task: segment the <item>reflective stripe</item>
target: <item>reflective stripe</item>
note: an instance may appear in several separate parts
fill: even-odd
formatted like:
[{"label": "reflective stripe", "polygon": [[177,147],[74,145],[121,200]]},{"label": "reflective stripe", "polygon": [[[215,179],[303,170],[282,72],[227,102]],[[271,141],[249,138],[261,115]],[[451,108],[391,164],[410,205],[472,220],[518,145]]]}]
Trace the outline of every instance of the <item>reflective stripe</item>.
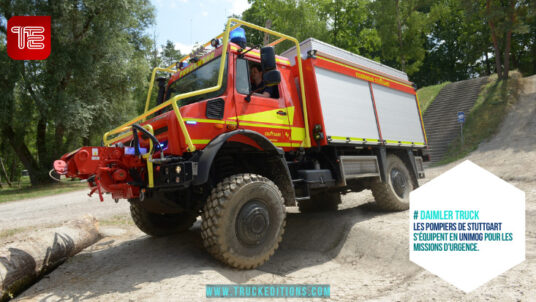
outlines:
[{"label": "reflective stripe", "polygon": [[369,142],[373,142],[377,143],[380,141],[377,139],[362,138],[350,137],[332,136],[329,137],[333,140],[340,140],[347,141],[349,138],[351,142],[352,141]]},{"label": "reflective stripe", "polygon": [[290,147],[292,146],[291,143],[283,142],[274,142],[272,143],[276,146],[283,147]]},{"label": "reflective stripe", "polygon": [[424,137],[426,143],[428,142],[427,139],[426,133],[423,120],[422,113],[420,106],[418,96],[416,92],[415,96],[419,112],[419,115],[421,123],[421,127],[423,131]]},{"label": "reflective stripe", "polygon": [[184,121],[194,121],[202,123],[208,123],[223,124],[226,122],[222,120],[219,120],[205,119],[191,118],[184,118]]},{"label": "reflective stripe", "polygon": [[305,128],[299,127],[292,127],[291,136],[291,140],[293,141],[297,141],[302,142],[305,138]]},{"label": "reflective stripe", "polygon": [[321,56],[317,55],[317,58],[335,64],[349,68],[353,70],[358,71],[365,74],[380,78],[384,80],[390,81],[410,88],[414,88],[412,86],[395,80],[371,73],[366,71],[349,65],[335,61]]},{"label": "reflective stripe", "polygon": [[386,139],[386,143],[394,144],[398,144],[413,145],[424,145],[424,143],[418,142],[401,141],[387,140]]},{"label": "reflective stripe", "polygon": [[192,139],[192,142],[195,144],[208,144],[210,141],[210,139]]},{"label": "reflective stripe", "polygon": [[[292,105],[291,107],[281,108],[252,113],[241,115],[237,117],[229,117],[233,120],[238,119],[240,123],[244,121],[249,122],[259,122],[277,124],[288,124],[289,121],[293,122],[295,109]],[[287,113],[288,117],[284,115],[278,115],[277,112],[279,111],[283,111]]]},{"label": "reflective stripe", "polygon": [[281,129],[285,129],[290,130],[290,128],[287,124],[286,126],[282,125],[265,124],[261,123],[242,122],[240,122],[240,125],[243,126],[259,127],[266,128]]}]

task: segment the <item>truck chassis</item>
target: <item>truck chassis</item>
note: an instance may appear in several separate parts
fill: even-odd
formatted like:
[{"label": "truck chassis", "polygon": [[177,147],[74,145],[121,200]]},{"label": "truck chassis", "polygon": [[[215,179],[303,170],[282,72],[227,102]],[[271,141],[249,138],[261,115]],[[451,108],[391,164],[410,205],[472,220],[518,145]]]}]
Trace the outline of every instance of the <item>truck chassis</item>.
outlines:
[{"label": "truck chassis", "polygon": [[[211,52],[183,58],[174,67],[154,68],[144,114],[105,134],[102,147],[83,147],[67,154],[53,164],[56,173],[88,180],[92,195],[110,193],[114,199],[128,199],[132,217],[139,229],[151,236],[163,236],[187,230],[201,216],[201,235],[206,248],[215,258],[233,267],[249,270],[265,263],[274,253],[282,239],[285,225],[285,206],[298,206],[301,212],[336,210],[343,194],[371,189],[378,208],[397,211],[408,209],[409,193],[418,186],[418,179],[424,177],[423,161],[426,157],[426,137],[414,88],[403,73],[387,67],[310,39],[300,44],[295,38],[239,20],[230,18],[225,32],[203,46],[215,48]],[[247,88],[249,78],[238,70],[248,70],[248,64],[261,61],[265,85],[277,85],[280,96],[271,99],[259,97]],[[257,30],[276,36],[278,40],[259,50],[247,48],[241,39],[231,36],[239,26]],[[168,72],[172,77],[157,79],[159,88],[157,106],[149,110],[150,98],[157,72]],[[273,46],[285,40],[293,41],[296,46],[286,52],[288,57],[275,56]],[[185,91],[181,85],[200,85],[204,80],[216,85]],[[208,70],[213,70],[217,80],[201,77]],[[301,44],[307,53],[303,59]],[[351,99],[358,95],[358,105]]]}]

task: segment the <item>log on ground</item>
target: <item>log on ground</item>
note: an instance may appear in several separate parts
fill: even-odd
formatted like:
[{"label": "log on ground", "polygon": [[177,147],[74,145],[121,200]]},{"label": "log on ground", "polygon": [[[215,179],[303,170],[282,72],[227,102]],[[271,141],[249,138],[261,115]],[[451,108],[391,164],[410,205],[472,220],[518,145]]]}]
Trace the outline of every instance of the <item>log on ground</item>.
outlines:
[{"label": "log on ground", "polygon": [[96,219],[89,215],[77,220],[69,221],[60,227],[52,229],[45,229],[33,232],[27,237],[19,241],[0,247],[0,301],[6,300],[12,297],[28,287],[41,277],[55,268],[69,258],[96,242],[100,237],[98,230],[98,223]]}]

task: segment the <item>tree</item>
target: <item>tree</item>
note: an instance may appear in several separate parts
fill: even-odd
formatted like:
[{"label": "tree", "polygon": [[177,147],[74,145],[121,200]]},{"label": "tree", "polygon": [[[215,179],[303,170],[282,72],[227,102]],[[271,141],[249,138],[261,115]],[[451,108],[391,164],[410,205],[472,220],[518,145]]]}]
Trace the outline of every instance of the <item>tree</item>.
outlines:
[{"label": "tree", "polygon": [[536,73],[536,2],[534,1],[525,0],[521,2],[521,7],[523,7],[522,15],[524,20],[524,26],[521,31],[513,31],[512,34],[511,59],[511,64],[513,69],[518,69],[525,75],[530,75]]},{"label": "tree", "polygon": [[169,40],[167,40],[165,45],[162,45],[161,61],[162,61],[161,65],[167,67],[181,59],[183,55],[181,54],[180,50],[176,49],[175,50],[175,46],[173,42]]},{"label": "tree", "polygon": [[381,41],[377,31],[373,25],[374,23],[373,16],[370,12],[371,0],[325,0],[323,1],[318,1],[316,6],[322,19],[327,21],[329,36],[328,42],[336,46],[357,54],[379,61],[381,53],[380,50]]},{"label": "tree", "polygon": [[411,78],[420,86],[436,84],[446,81],[458,81],[466,79],[475,74],[490,74],[489,61],[486,57],[490,50],[489,42],[490,38],[486,22],[478,18],[469,18],[461,0],[438,0],[431,6],[428,16],[428,28],[429,32],[426,36],[424,47],[426,51],[422,66]]},{"label": "tree", "polygon": [[382,62],[386,63],[391,66],[399,68],[410,75],[416,72],[422,64],[425,55],[424,40],[427,33],[428,23],[428,15],[426,11],[430,6],[426,1],[410,0],[376,0],[371,5],[372,12],[374,15],[374,25],[380,37],[381,41]]},{"label": "tree", "polygon": [[[242,20],[252,23],[264,26],[267,20],[271,20],[271,28],[276,31],[295,37],[300,41],[313,37],[327,42],[328,32],[326,26],[326,21],[320,17],[313,1],[285,0],[253,0],[251,6],[242,15]],[[262,32],[246,29],[246,36],[250,45],[258,45],[263,43],[264,37]],[[283,51],[295,45],[287,41],[277,46],[276,51]]]},{"label": "tree", "polygon": [[499,79],[507,79],[510,68],[510,56],[512,44],[512,33],[522,33],[528,31],[528,27],[524,24],[525,14],[529,3],[527,1],[513,0],[502,1],[500,0],[486,0],[485,7],[472,2],[473,10],[481,10],[489,26],[489,30],[493,45],[496,71]]},{"label": "tree", "polygon": [[[47,174],[53,161],[71,148],[84,144],[99,143],[102,133],[130,117],[134,112],[133,92],[137,86],[143,86],[149,69],[146,58],[150,41],[144,33],[146,26],[154,21],[153,8],[146,0],[94,1],[90,0],[42,2],[13,0],[0,2],[0,15],[6,20],[15,15],[50,15],[52,19],[52,53],[46,61],[15,61],[7,57],[5,38],[0,45],[0,64],[4,78],[0,87],[2,107],[0,124],[3,140],[7,141],[30,174],[30,178],[33,185],[49,181]],[[6,35],[6,25],[2,23],[0,27],[1,37]]]}]

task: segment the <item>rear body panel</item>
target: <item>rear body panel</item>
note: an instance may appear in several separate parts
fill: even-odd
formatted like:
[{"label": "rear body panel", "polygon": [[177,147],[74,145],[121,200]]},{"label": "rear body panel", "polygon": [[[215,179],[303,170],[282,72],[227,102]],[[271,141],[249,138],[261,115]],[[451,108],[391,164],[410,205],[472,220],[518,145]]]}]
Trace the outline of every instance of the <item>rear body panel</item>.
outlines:
[{"label": "rear body panel", "polygon": [[[426,139],[419,106],[416,96],[416,92],[411,82],[407,81],[405,73],[347,52],[330,45],[311,39],[302,42],[302,53],[307,58],[303,61],[309,119],[309,127],[314,130],[315,125],[321,125],[324,138],[316,141],[313,145],[343,144],[358,145],[389,145],[414,148],[426,148]],[[295,54],[292,49],[286,52],[289,56]],[[297,74],[297,69],[294,65],[294,73]],[[312,48],[318,46],[321,50]],[[366,63],[367,67],[360,65]]]}]

